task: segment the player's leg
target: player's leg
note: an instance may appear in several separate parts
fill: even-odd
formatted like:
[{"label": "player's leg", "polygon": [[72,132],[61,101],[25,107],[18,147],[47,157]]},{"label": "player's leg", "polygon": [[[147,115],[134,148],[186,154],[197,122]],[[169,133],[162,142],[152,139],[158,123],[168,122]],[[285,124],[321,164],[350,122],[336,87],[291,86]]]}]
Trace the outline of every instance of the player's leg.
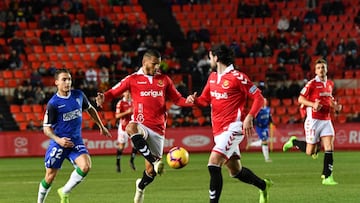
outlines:
[{"label": "player's leg", "polygon": [[261,144],[262,152],[266,163],[267,162],[271,162],[272,160],[270,159],[269,152],[268,141],[269,137],[269,133],[268,129],[263,129],[260,133],[259,137],[261,140]]},{"label": "player's leg", "polygon": [[149,152],[156,161],[152,163],[145,159],[145,170],[144,170],[142,178],[136,180],[136,189],[134,199],[134,203],[142,203],[144,198],[145,187],[146,187],[152,183],[155,178],[156,174],[160,174],[163,172],[163,167],[162,165],[161,172],[161,173],[159,173],[159,168],[160,170],[158,163],[162,163],[161,158],[163,154],[164,141],[164,137],[147,128],[145,129],[148,133],[147,141],[147,145],[149,150]]},{"label": "player's leg", "polygon": [[129,163],[130,161],[130,167],[134,170],[136,170],[136,167],[134,161],[137,151],[135,147],[132,147],[132,150],[130,159]]},{"label": "player's leg", "polygon": [[226,160],[223,156],[223,155],[218,153],[214,151],[212,151],[209,158],[208,165],[208,169],[210,177],[209,192],[210,203],[215,203],[219,202],[220,197],[222,190],[223,183],[223,179],[221,171],[221,167]]},{"label": "player's leg", "polygon": [[[222,190],[223,183],[223,179],[221,171],[221,168],[227,160],[231,158],[234,154],[239,156],[240,154],[238,146],[243,139],[245,137],[239,133],[235,133],[232,131],[225,131],[220,134],[214,137],[215,145],[212,149],[208,162],[208,168],[210,176],[209,193],[210,202],[213,203],[219,202]],[[236,129],[241,129],[241,123],[240,122],[236,123],[233,123],[232,128]],[[234,130],[230,129],[228,130]]]},{"label": "player's leg", "polygon": [[39,186],[38,195],[38,203],[43,202],[45,201],[46,197],[50,190],[51,189],[51,185],[55,178],[58,172],[59,168],[61,168],[61,166],[67,154],[62,147],[55,143],[51,144],[50,144],[45,154],[45,158],[44,159],[46,171],[44,179],[40,182]]},{"label": "player's leg", "polygon": [[145,187],[152,183],[155,178],[156,174],[154,170],[153,169],[153,165],[146,160],[145,161],[145,169],[143,173],[143,175],[141,179],[140,178],[136,180],[136,187],[134,199],[134,203],[142,203],[144,200]]},{"label": "player's leg", "polygon": [[124,143],[120,143],[118,139],[118,146],[116,154],[116,170],[117,172],[121,172],[121,158],[125,145]]},{"label": "player's leg", "polygon": [[324,154],[323,171],[323,179],[322,183],[325,185],[335,185],[338,183],[334,181],[332,173],[333,171],[333,156],[334,146],[333,144],[334,140],[334,136],[322,136],[321,139],[324,146],[325,156]]},{"label": "player's leg", "polygon": [[[72,190],[80,183],[84,180],[90,170],[91,166],[91,159],[88,153],[83,153],[78,156],[74,155],[75,154],[70,154],[70,160],[75,160],[73,161],[72,161],[75,167],[68,180],[63,187],[62,187],[58,189],[58,193],[60,197],[62,202],[69,202],[69,195]],[[72,156],[76,157],[77,158],[72,158]]]},{"label": "player's leg", "polygon": [[[157,156],[152,153],[148,144],[151,140],[152,139],[162,139],[162,148],[163,146],[163,137],[154,132],[150,129],[144,126],[134,122],[131,122],[127,125],[126,130],[127,134],[129,135],[135,148],[140,152],[147,161],[153,165],[153,167],[157,174],[161,175],[163,171],[164,167],[164,165],[161,160],[161,156]],[[154,146],[157,144],[155,140],[154,142]],[[152,135],[156,135],[154,136],[152,138]]]},{"label": "player's leg", "polygon": [[46,171],[44,179],[42,179],[39,185],[38,194],[38,198],[37,203],[41,203],[45,202],[45,200],[47,196],[51,189],[51,185],[55,178],[58,172],[58,169],[56,168],[46,168]]},{"label": "player's leg", "polygon": [[131,122],[127,125],[126,130],[127,134],[129,135],[135,148],[138,149],[138,150],[148,162],[153,163],[157,160],[156,159],[151,153],[148,145],[145,139],[146,139],[147,135],[144,135],[145,131],[143,129],[142,133],[139,129],[140,128],[137,123],[133,122]]},{"label": "player's leg", "polygon": [[255,186],[260,189],[259,190],[260,194],[260,198],[259,202],[262,203],[268,202],[269,198],[269,189],[272,185],[273,184],[271,180],[269,179],[262,179],[259,177],[248,168],[241,166],[241,163],[238,157],[234,156],[232,156],[226,163],[226,165],[229,171],[230,176],[239,180],[245,183],[254,185]]}]

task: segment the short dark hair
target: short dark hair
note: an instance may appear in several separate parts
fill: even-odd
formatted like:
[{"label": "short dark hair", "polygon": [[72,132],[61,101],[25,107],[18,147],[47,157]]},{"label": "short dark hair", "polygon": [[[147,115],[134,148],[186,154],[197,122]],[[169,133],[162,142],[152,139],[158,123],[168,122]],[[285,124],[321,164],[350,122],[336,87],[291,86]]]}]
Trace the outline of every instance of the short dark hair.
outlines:
[{"label": "short dark hair", "polygon": [[316,58],[315,64],[317,64],[322,63],[327,65],[327,61],[326,60],[322,58],[318,58],[317,60]]},{"label": "short dark hair", "polygon": [[219,44],[221,45],[217,45],[213,47],[212,47],[211,51],[213,55],[218,57],[218,61],[228,66],[234,63],[234,55],[235,57],[233,50],[231,49],[227,46],[223,44]]},{"label": "short dark hair", "polygon": [[153,57],[160,58],[161,56],[160,52],[154,49],[150,49],[148,50],[144,53],[143,57]]},{"label": "short dark hair", "polygon": [[59,68],[61,69],[57,69],[55,72],[54,76],[57,81],[59,74],[63,73],[67,73],[71,75],[71,73],[68,69],[64,68]]}]

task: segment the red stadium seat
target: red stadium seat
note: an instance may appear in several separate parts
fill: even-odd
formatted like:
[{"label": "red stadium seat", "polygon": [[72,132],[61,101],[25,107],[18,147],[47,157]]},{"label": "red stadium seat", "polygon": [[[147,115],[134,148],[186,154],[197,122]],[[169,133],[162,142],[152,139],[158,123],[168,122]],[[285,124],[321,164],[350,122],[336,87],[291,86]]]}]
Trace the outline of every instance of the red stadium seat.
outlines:
[{"label": "red stadium seat", "polygon": [[279,116],[285,115],[287,111],[286,112],[287,108],[283,106],[278,106],[276,107],[275,108],[275,112],[274,113]]},{"label": "red stadium seat", "polygon": [[9,87],[17,87],[19,83],[18,79],[9,79],[7,80],[6,81],[6,86]]},{"label": "red stadium seat", "polygon": [[32,112],[32,106],[28,104],[25,104],[21,105],[20,109],[21,107],[21,112],[25,113],[29,113]]},{"label": "red stadium seat", "polygon": [[20,106],[18,105],[13,104],[11,105],[10,106],[10,112],[13,113],[19,113],[20,111]]},{"label": "red stadium seat", "polygon": [[43,113],[44,110],[43,105],[37,104],[33,104],[32,107],[32,111],[35,113]]},{"label": "red stadium seat", "polygon": [[4,70],[2,73],[3,80],[4,79],[9,79],[14,78],[13,71],[8,70]]},{"label": "red stadium seat", "polygon": [[14,120],[18,122],[22,122],[26,121],[25,114],[26,113],[20,112],[16,113],[14,113],[12,114],[14,119],[16,119]]},{"label": "red stadium seat", "polygon": [[272,107],[276,107],[281,105],[281,100],[277,98],[271,98],[270,102],[270,106]]},{"label": "red stadium seat", "polygon": [[293,104],[293,100],[290,98],[283,98],[285,99],[281,99],[283,100],[281,101],[283,105],[287,106],[291,106]]},{"label": "red stadium seat", "polygon": [[21,131],[25,131],[27,127],[28,122],[26,121],[22,121],[17,123],[20,130]]}]

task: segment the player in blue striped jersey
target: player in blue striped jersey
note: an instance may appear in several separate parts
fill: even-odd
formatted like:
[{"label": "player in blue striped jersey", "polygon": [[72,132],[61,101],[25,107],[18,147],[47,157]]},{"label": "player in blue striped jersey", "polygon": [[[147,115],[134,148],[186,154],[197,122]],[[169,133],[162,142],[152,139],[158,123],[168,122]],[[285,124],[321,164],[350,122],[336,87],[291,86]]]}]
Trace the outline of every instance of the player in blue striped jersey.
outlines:
[{"label": "player in blue striped jersey", "polygon": [[269,149],[268,145],[269,135],[269,127],[272,122],[271,111],[269,106],[267,106],[267,99],[264,99],[264,105],[261,109],[257,115],[255,119],[255,123],[256,131],[261,142],[262,152],[265,159],[265,162],[271,162],[271,160],[269,156]]},{"label": "player in blue striped jersey", "polygon": [[61,203],[65,203],[69,202],[69,194],[73,188],[81,182],[88,173],[91,167],[91,161],[90,156],[86,147],[84,144],[81,133],[82,123],[82,112],[86,110],[98,126],[102,135],[109,137],[111,136],[108,130],[103,124],[95,108],[91,105],[89,101],[82,91],[78,90],[73,90],[71,87],[72,82],[70,72],[66,69],[58,69],[55,74],[55,84],[57,87],[57,92],[48,102],[43,124],[44,134],[51,138],[48,148],[45,155],[45,165],[46,171],[44,179],[39,183],[38,198],[38,203],[44,202],[54,180],[63,163],[64,159],[68,159],[73,164],[75,168],[66,184],[62,187],[58,189],[58,193],[61,199]]}]

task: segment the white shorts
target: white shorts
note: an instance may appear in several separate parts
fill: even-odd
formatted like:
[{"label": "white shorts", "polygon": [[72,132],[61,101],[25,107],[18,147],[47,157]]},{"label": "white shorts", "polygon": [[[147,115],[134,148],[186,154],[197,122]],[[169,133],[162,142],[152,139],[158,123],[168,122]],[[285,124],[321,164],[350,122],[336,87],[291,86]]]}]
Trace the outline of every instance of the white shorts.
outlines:
[{"label": "white shorts", "polygon": [[304,127],[306,138],[306,142],[310,144],[314,144],[319,142],[320,141],[320,137],[325,136],[333,136],[336,134],[335,133],[331,120],[320,120],[311,118],[307,118],[304,123]]},{"label": "white shorts", "polygon": [[165,140],[164,136],[160,135],[149,128],[140,123],[137,123],[138,125],[139,132],[142,134],[148,145],[151,153],[158,158],[162,158],[163,153],[164,141]]},{"label": "white shorts", "polygon": [[117,139],[118,143],[125,144],[126,147],[128,142],[129,137],[127,133],[125,132],[127,131],[122,130],[121,126],[119,126],[118,129],[118,135]]},{"label": "white shorts", "polygon": [[239,145],[245,136],[241,134],[242,124],[242,122],[235,122],[230,124],[228,130],[221,133],[221,134],[217,135],[214,137],[215,145],[212,150],[213,151],[221,154],[227,159],[228,159],[233,156],[237,156],[240,157],[240,152]]}]

